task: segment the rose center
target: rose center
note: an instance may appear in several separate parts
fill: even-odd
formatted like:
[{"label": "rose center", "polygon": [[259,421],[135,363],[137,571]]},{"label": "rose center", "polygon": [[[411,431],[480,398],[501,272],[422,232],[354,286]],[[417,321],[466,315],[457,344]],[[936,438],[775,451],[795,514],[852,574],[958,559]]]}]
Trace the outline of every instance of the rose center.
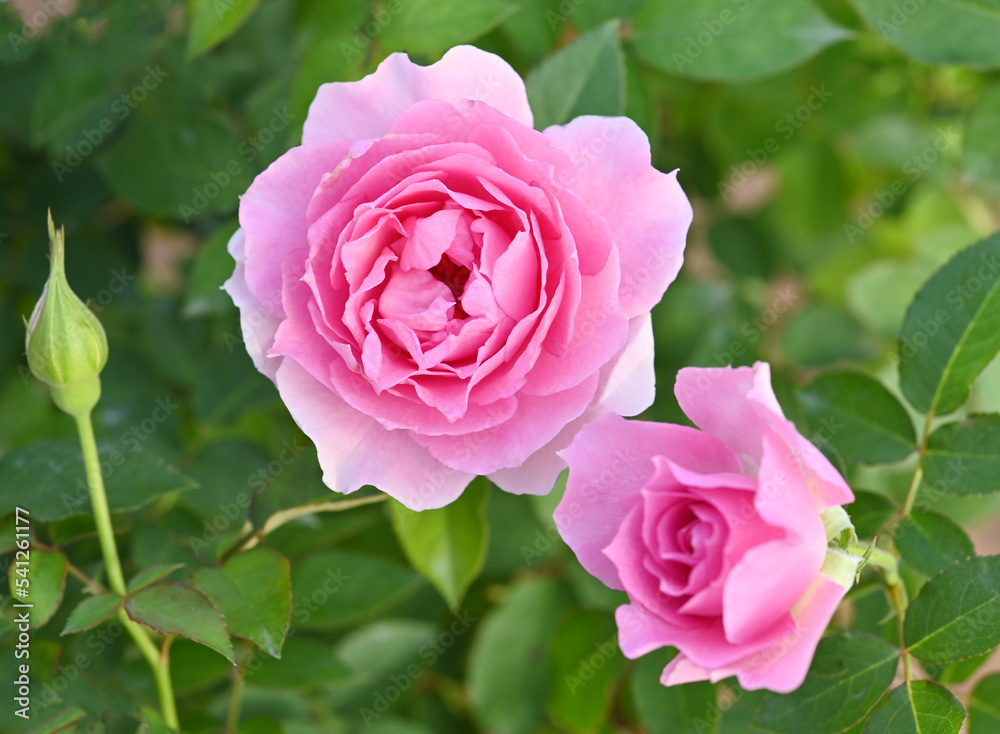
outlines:
[{"label": "rose center", "polygon": [[460,299],[465,289],[466,284],[470,276],[470,270],[452,261],[447,254],[443,254],[439,263],[428,271],[438,280],[449,288],[455,299],[455,317],[459,319],[465,319],[468,315],[462,307]]}]

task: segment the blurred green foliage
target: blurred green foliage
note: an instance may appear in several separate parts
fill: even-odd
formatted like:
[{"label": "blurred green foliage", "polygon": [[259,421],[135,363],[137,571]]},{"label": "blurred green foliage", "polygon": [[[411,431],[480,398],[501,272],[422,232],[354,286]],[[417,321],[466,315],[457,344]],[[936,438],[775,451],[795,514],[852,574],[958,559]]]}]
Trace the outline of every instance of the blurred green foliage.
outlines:
[{"label": "blurred green foliage", "polygon": [[[236,309],[217,289],[233,269],[224,244],[234,229],[238,198],[256,174],[298,141],[309,103],[321,83],[359,79],[395,50],[429,64],[455,43],[471,43],[504,56],[525,78],[540,127],[583,114],[629,114],[649,135],[655,166],[678,174],[696,209],[684,269],[654,312],[658,397],[645,418],[685,422],[670,389],[680,366],[771,363],[785,410],[865,494],[864,516],[888,517],[884,495],[899,501],[916,460],[868,468],[872,446],[821,435],[831,379],[797,392],[824,368],[848,365],[874,373],[898,396],[896,341],[913,294],[951,255],[1000,227],[1000,10],[993,0],[885,0],[487,0],[188,0],[41,0],[0,7],[0,457],[73,446],[74,428],[25,369],[21,316],[29,314],[46,278],[45,210],[66,226],[68,281],[98,314],[107,331],[111,354],[95,419],[111,494],[122,485],[115,518],[128,577],[154,564],[186,564],[168,578],[180,579],[219,560],[248,521],[255,529],[280,510],[331,497],[322,484],[314,450],[243,350]],[[427,732],[738,732],[789,712],[725,684],[664,689],[654,682],[670,651],[632,664],[606,648],[619,595],[585,574],[557,536],[550,516],[557,496],[530,500],[493,491],[468,511],[490,528],[488,536],[458,539],[473,558],[433,580],[448,600],[408,564],[417,531],[400,544],[383,505],[302,517],[269,534],[266,544],[291,561],[289,631],[280,661],[234,639],[245,673],[240,732],[423,734]],[[61,567],[65,551],[88,577],[100,573],[100,553],[84,499],[73,480],[50,486],[33,533],[51,554],[52,620],[32,633],[34,724],[58,714],[90,731],[156,731],[155,690],[143,662],[112,623],[60,638],[84,585]],[[229,704],[231,668],[221,655],[185,639],[172,646],[173,673],[186,732],[219,732]],[[906,457],[912,431],[890,396],[876,386],[870,400],[890,406],[873,417],[871,404],[840,407],[848,418],[905,445],[885,460]],[[997,494],[937,501],[933,511],[962,522],[987,519]],[[974,386],[968,411],[1000,411],[1000,366],[993,362]],[[854,603],[863,631],[882,635],[885,600],[861,587]],[[20,474],[0,463],[0,514],[19,504],[33,475]],[[910,546],[916,578],[942,560],[919,536]],[[266,616],[232,632],[254,640],[273,634],[276,622]],[[987,687],[981,684],[973,721],[996,721]],[[218,594],[251,594],[218,572],[209,578]],[[0,732],[25,731],[5,700]],[[16,660],[0,653],[0,680],[13,680]],[[5,642],[15,634],[8,599],[0,623]],[[925,525],[953,524],[927,512]]]}]

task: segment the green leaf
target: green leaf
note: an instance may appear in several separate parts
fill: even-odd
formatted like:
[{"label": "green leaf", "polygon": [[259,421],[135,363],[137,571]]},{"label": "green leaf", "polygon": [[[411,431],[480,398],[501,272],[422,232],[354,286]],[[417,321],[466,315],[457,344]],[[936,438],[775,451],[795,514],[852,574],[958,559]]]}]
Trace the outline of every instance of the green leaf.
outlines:
[{"label": "green leaf", "polygon": [[517,734],[533,732],[544,717],[547,694],[549,642],[558,620],[569,603],[565,594],[556,582],[549,580],[532,580],[511,588],[502,604],[488,613],[479,625],[470,653],[467,678],[473,714],[482,727],[496,734]]},{"label": "green leaf", "polygon": [[932,512],[918,509],[911,512],[897,527],[894,537],[897,548],[905,561],[919,571],[929,576],[933,576],[959,560],[963,560],[976,554],[972,543],[961,527],[945,516]]},{"label": "green leaf", "polygon": [[192,582],[194,587],[205,594],[224,616],[230,633],[254,642],[273,657],[280,658],[282,646],[288,629],[291,607],[290,566],[286,558],[270,548],[258,548],[231,557],[221,568],[200,568],[193,574]]},{"label": "green leaf", "polygon": [[478,0],[474,3],[463,0],[401,0],[395,3],[390,3],[382,21],[376,20],[379,24],[378,40],[381,48],[387,51],[406,51],[412,55],[435,55],[449,48],[475,39],[497,26],[507,17],[516,11],[517,7],[502,0]]},{"label": "green leaf", "polygon": [[954,411],[967,400],[971,384],[1000,349],[1000,232],[960,252],[928,280],[918,293],[907,311],[899,341],[899,373],[902,392],[912,405],[923,412],[940,416]]},{"label": "green leaf", "polygon": [[868,464],[890,463],[902,460],[914,452],[916,440],[915,430],[906,410],[892,394],[877,380],[859,372],[836,370],[823,373],[800,391],[799,396],[809,418],[812,429],[833,446],[843,457]]},{"label": "green leaf", "polygon": [[1000,674],[995,674],[982,678],[973,691],[969,701],[970,729],[970,734],[1000,734]]},{"label": "green leaf", "polygon": [[664,687],[659,681],[664,668],[677,653],[673,648],[664,648],[639,658],[631,674],[631,684],[632,698],[640,719],[651,734],[695,734],[699,729],[706,730],[705,717],[714,709],[716,698],[714,688],[709,682],[696,682],[678,686]]},{"label": "green leaf", "polygon": [[[646,0],[637,10],[633,18],[632,45],[640,58],[665,72],[703,79],[741,81],[773,74],[796,65],[828,45],[848,37],[848,32],[830,21],[807,0],[709,0],[695,4],[678,0]],[[819,86],[818,105],[826,101],[826,90]]]},{"label": "green leaf", "polygon": [[160,634],[170,634],[182,636],[212,648],[235,664],[234,654],[225,623],[220,613],[206,596],[199,591],[176,583],[168,583],[160,585],[148,587],[128,596],[125,601],[125,608],[130,618],[149,627]]},{"label": "green leaf", "polygon": [[85,598],[70,614],[60,635],[66,635],[86,630],[95,627],[110,618],[117,610],[122,600],[120,595],[113,593],[105,593]]},{"label": "green leaf", "polygon": [[141,571],[130,580],[127,585],[127,591],[131,593],[152,585],[171,574],[175,570],[184,566],[184,564],[178,563],[169,564],[165,563],[151,566]]},{"label": "green leaf", "polygon": [[355,676],[354,672],[334,655],[330,644],[295,636],[288,639],[283,647],[281,660],[264,660],[257,670],[247,671],[247,681],[259,687],[287,690],[315,688],[331,683],[348,681]]},{"label": "green leaf", "polygon": [[[44,626],[57,611],[64,594],[68,562],[65,554],[58,550],[47,550],[31,546],[29,552],[29,562],[26,566],[14,562],[9,568],[9,585],[15,603],[28,603],[33,604],[29,611],[31,626],[36,628]],[[21,596],[18,591],[27,592],[27,596]],[[27,580],[27,584],[22,583]]]},{"label": "green leaf", "polygon": [[392,523],[396,534],[411,564],[437,588],[452,609],[457,608],[469,585],[481,571],[488,546],[488,527],[485,515],[485,509],[488,496],[488,482],[484,479],[473,482],[456,501],[439,509],[418,512],[410,510],[398,502],[393,502],[391,506]]},{"label": "green leaf", "polygon": [[973,110],[968,120],[963,143],[963,165],[966,177],[969,181],[996,189],[1000,184],[1000,138],[995,134],[1000,122],[1000,86],[989,89]]},{"label": "green leaf", "polygon": [[71,706],[53,717],[27,731],[27,734],[54,734],[68,729],[75,726],[87,716],[87,712],[76,706]]},{"label": "green leaf", "polygon": [[971,558],[954,564],[926,583],[908,607],[905,620],[904,633],[909,650],[919,659],[934,662],[948,662],[984,653],[1000,643],[1000,556]]},{"label": "green leaf", "polygon": [[425,584],[421,577],[409,569],[376,557],[340,551],[325,551],[300,560],[292,567],[291,580],[293,599],[292,623],[296,628],[319,629],[351,626],[380,614],[412,595]]},{"label": "green leaf", "polygon": [[[30,507],[33,521],[49,522],[73,516],[91,514],[91,505],[79,441],[75,437],[40,442],[10,451],[0,459],[0,486],[24,488],[21,493],[7,492],[0,494],[0,515],[22,505]],[[193,481],[159,458],[137,446],[135,452],[123,450],[121,442],[103,439],[97,443],[110,511],[115,512],[135,511],[165,493],[192,489],[197,486]]]},{"label": "green leaf", "polygon": [[233,34],[249,17],[261,0],[187,0],[187,14],[189,19],[188,40],[186,58],[190,60],[208,51]]},{"label": "green leaf", "polygon": [[612,20],[585,34],[541,62],[527,77],[526,86],[536,128],[542,130],[551,125],[564,124],[581,115],[596,115],[615,116],[623,114],[625,103],[625,64],[619,38],[621,22]]},{"label": "green leaf", "polygon": [[865,734],[958,734],[965,718],[965,711],[956,698],[946,689],[936,683],[926,680],[919,680],[908,685],[904,684],[891,691],[870,718],[864,730]]},{"label": "green leaf", "polygon": [[830,635],[820,641],[805,681],[798,689],[786,695],[768,695],[755,723],[769,731],[790,734],[807,731],[823,734],[833,734],[850,727],[862,719],[892,682],[898,663],[898,649],[879,638],[865,634]]},{"label": "green leaf", "polygon": [[926,62],[991,67],[1000,66],[1000,46],[995,42],[1000,35],[1000,7],[992,0],[912,0],[908,3],[895,0],[853,0],[853,4],[864,19],[883,39],[913,58]]},{"label": "green leaf", "polygon": [[138,114],[123,136],[98,162],[98,166],[117,194],[143,211],[190,222],[204,214],[227,212],[236,209],[239,195],[249,187],[255,172],[240,151],[243,140],[227,125],[208,112],[177,110],[155,116]]},{"label": "green leaf", "polygon": [[234,262],[227,249],[228,242],[239,226],[235,219],[218,228],[215,232],[205,243],[195,259],[189,284],[185,296],[183,315],[187,317],[197,317],[211,314],[226,313],[232,310],[233,306],[232,300],[220,287],[234,272]]},{"label": "green leaf", "polygon": [[894,507],[891,501],[883,495],[860,490],[854,490],[855,502],[844,507],[849,515],[859,538],[866,539],[874,537],[893,514]]},{"label": "green leaf", "polygon": [[925,482],[939,490],[958,495],[979,495],[1000,491],[1000,414],[972,415],[965,421],[948,424],[937,428],[928,439],[928,446],[922,461]]},{"label": "green leaf", "polygon": [[568,613],[561,621],[552,638],[548,701],[547,708],[550,717],[572,732],[587,732],[593,730],[604,719],[612,702],[612,695],[618,672],[625,661],[617,645],[617,629],[613,616],[603,612],[574,610]]}]

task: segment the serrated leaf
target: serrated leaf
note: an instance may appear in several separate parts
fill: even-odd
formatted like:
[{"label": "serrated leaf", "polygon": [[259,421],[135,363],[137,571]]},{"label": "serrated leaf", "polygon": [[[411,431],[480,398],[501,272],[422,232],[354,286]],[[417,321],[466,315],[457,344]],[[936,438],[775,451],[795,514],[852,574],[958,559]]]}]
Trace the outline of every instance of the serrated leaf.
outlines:
[{"label": "serrated leaf", "polygon": [[854,5],[867,23],[887,42],[912,57],[924,62],[994,67],[1000,65],[1000,46],[995,42],[1000,35],[1000,8],[991,0],[914,0],[910,3],[901,3],[896,0],[852,0]]},{"label": "serrated leaf", "polygon": [[970,734],[1000,734],[1000,674],[993,674],[980,680],[973,691],[969,702]]},{"label": "serrated leaf", "polygon": [[741,81],[773,74],[803,61],[827,45],[848,37],[848,32],[832,22],[807,0],[711,0],[695,3],[678,0],[647,0],[638,7],[634,16],[631,44],[639,57],[664,72],[706,79]]},{"label": "serrated leaf", "polygon": [[526,78],[526,86],[536,128],[542,130],[551,125],[564,124],[583,114],[615,116],[623,114],[625,102],[625,63],[619,39],[620,21],[612,20],[581,36],[542,61]]},{"label": "serrated leaf", "polygon": [[905,638],[910,652],[919,659],[934,662],[950,662],[986,652],[1000,644],[1000,556],[974,557],[952,565],[926,583],[907,608],[904,627]]},{"label": "serrated leaf", "polygon": [[929,576],[933,576],[959,560],[963,560],[975,554],[974,546],[962,529],[947,517],[933,512],[922,510],[913,510],[897,527],[894,537],[897,548],[905,561],[917,570]]},{"label": "serrated leaf", "polygon": [[280,658],[282,646],[288,629],[291,607],[290,567],[287,559],[269,548],[257,548],[232,557],[220,568],[200,568],[192,576],[193,586],[204,593],[223,615],[230,633],[252,641],[273,657]]},{"label": "serrated leaf", "polygon": [[916,434],[908,413],[895,397],[877,380],[859,372],[843,370],[826,371],[799,391],[799,398],[806,411],[811,426],[845,458],[869,464],[890,463],[904,459],[915,450]]},{"label": "serrated leaf", "polygon": [[971,384],[1000,349],[1000,232],[975,244],[956,255],[924,284],[907,311],[899,341],[899,369],[901,390],[908,401],[919,410],[941,416],[956,410],[967,400]]},{"label": "serrated leaf", "polygon": [[135,734],[174,734],[176,730],[169,728],[157,711],[147,706],[139,708],[138,717],[140,725]]},{"label": "serrated leaf", "polygon": [[945,425],[938,428],[931,434],[922,461],[925,482],[942,491],[960,495],[979,495],[1000,491],[1000,415],[990,414],[986,415],[975,415],[964,421]]},{"label": "serrated leaf", "polygon": [[[31,546],[28,552],[29,563],[25,565],[14,562],[9,568],[8,577],[11,593],[16,603],[31,603],[29,613],[31,626],[36,628],[44,626],[52,617],[58,609],[64,594],[68,563],[65,554],[58,550],[47,550]],[[18,585],[18,581],[27,580],[27,585]],[[26,592],[26,596],[21,596],[20,592]]]},{"label": "serrated leaf", "polygon": [[932,681],[919,680],[909,684],[904,683],[889,693],[882,704],[872,714],[864,730],[865,734],[958,734],[965,718],[965,711],[956,698],[946,689]]},{"label": "serrated leaf", "polygon": [[189,61],[214,47],[233,34],[249,17],[261,0],[188,0],[187,5],[189,24],[186,57]]},{"label": "serrated leaf", "polygon": [[793,734],[807,730],[816,734],[833,734],[850,727],[862,719],[892,682],[898,663],[898,649],[879,638],[865,634],[830,635],[820,641],[805,681],[798,689],[786,695],[769,694],[755,722],[770,732]]},{"label": "serrated leaf", "polygon": [[61,635],[71,634],[93,628],[110,618],[117,610],[122,600],[120,595],[112,593],[106,593],[88,597],[80,602],[74,610],[70,613]]},{"label": "serrated leaf", "polygon": [[132,578],[127,584],[127,591],[131,593],[151,585],[166,577],[175,570],[185,565],[180,563],[169,564],[165,563],[151,566],[141,571]]},{"label": "serrated leaf", "polygon": [[125,608],[130,618],[149,627],[158,633],[178,635],[210,647],[235,663],[234,653],[224,621],[220,613],[206,596],[197,590],[175,583],[167,583],[156,586],[148,587],[128,596],[125,601]]},{"label": "serrated leaf", "polygon": [[87,713],[82,709],[76,706],[71,706],[53,717],[27,731],[26,734],[53,734],[64,731],[74,726],[86,717]]},{"label": "serrated leaf", "polygon": [[434,585],[453,609],[457,607],[469,585],[482,569],[488,546],[488,526],[486,522],[485,511],[488,494],[488,482],[483,478],[472,483],[456,501],[439,509],[415,512],[394,501],[391,506],[391,517],[394,530],[411,564]]},{"label": "serrated leaf", "polygon": [[[5,492],[0,495],[0,515],[12,510],[16,506],[30,506],[33,521],[49,522],[77,515],[88,515],[91,511],[90,499],[79,441],[75,437],[40,442],[10,451],[0,459],[0,486],[22,488],[23,492]],[[165,493],[193,489],[197,484],[161,459],[145,450],[124,451],[120,442],[101,439],[98,443],[99,458],[105,473],[105,488],[111,513],[137,510]]]}]

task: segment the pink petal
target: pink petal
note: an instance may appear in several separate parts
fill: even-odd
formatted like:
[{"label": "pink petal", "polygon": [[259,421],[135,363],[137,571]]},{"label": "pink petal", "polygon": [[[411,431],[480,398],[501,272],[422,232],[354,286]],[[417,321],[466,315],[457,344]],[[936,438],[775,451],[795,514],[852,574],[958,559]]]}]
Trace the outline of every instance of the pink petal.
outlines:
[{"label": "pink petal", "polygon": [[449,50],[437,63],[424,67],[412,63],[404,53],[394,53],[384,60],[375,72],[357,82],[338,82],[321,85],[310,107],[303,131],[303,143],[330,142],[344,139],[377,138],[388,133],[396,116],[420,100],[435,99],[456,103],[464,99],[479,100],[530,127],[534,124],[522,79],[507,63],[497,56],[470,46],[459,46]]},{"label": "pink petal", "polygon": [[764,435],[764,449],[759,478],[760,487],[755,498],[756,511],[770,524],[786,529],[786,538],[764,543],[747,551],[732,569],[725,586],[723,598],[724,620],[727,639],[735,643],[750,643],[786,619],[791,609],[807,590],[822,566],[826,553],[826,537],[818,506],[802,475],[795,456],[783,441],[772,433]]},{"label": "pink petal", "polygon": [[622,307],[630,318],[649,311],[659,300],[680,269],[687,231],[692,218],[691,206],[676,180],[676,173],[664,174],[652,167],[648,139],[638,126],[627,118],[585,116],[577,118],[566,125],[549,127],[544,131],[556,147],[566,153],[575,165],[575,180],[563,183],[582,198],[586,207],[602,215],[607,222],[620,253],[622,276],[620,291]]},{"label": "pink petal", "polygon": [[571,547],[586,570],[612,588],[623,589],[617,570],[603,552],[613,539],[632,504],[637,501],[639,491],[654,474],[654,456],[665,456],[691,471],[707,473],[740,471],[738,461],[718,439],[692,428],[678,425],[626,420],[616,415],[604,415],[589,423],[579,431],[569,448],[559,452],[569,465],[570,471],[565,494],[554,514],[556,525],[565,542]]},{"label": "pink petal", "polygon": [[601,370],[601,381],[595,401],[599,413],[609,412],[625,416],[637,415],[654,403],[655,393],[654,345],[651,315],[646,314],[629,320],[629,336],[625,347]]},{"label": "pink petal", "polygon": [[788,693],[799,687],[805,678],[814,655],[817,644],[848,589],[836,583],[823,574],[818,574],[808,590],[793,610],[794,628],[787,636],[732,666],[744,690],[754,690],[764,688],[780,693]]},{"label": "pink petal", "polygon": [[795,453],[807,476],[807,482],[822,508],[853,502],[853,494],[843,479],[819,450],[806,440],[783,414],[771,388],[769,363],[758,362],[752,367],[684,368],[678,372],[674,393],[686,415],[702,429],[718,437],[739,456],[747,473],[755,476],[761,461],[763,434],[772,431],[777,432]]},{"label": "pink petal", "polygon": [[285,359],[277,372],[277,385],[282,398],[297,423],[316,445],[325,484],[336,492],[350,493],[370,483],[414,510],[439,508],[456,500],[475,475],[460,472],[443,465],[411,440],[408,432],[386,430],[371,418],[353,409],[313,378],[292,359]]},{"label": "pink petal", "polygon": [[[493,427],[462,436],[434,435],[415,435],[415,441],[428,448],[432,455],[448,466],[475,474],[488,475],[504,468],[518,466],[558,435],[565,425],[582,414],[593,399],[598,379],[596,374],[581,383],[562,392],[543,397],[517,395],[517,409],[509,419]],[[478,406],[488,410],[493,406]]]},{"label": "pink petal", "polygon": [[245,278],[245,255],[244,234],[242,229],[238,229],[228,243],[228,251],[237,263],[233,274],[223,286],[240,312],[241,333],[247,351],[257,369],[274,381],[276,371],[281,362],[281,357],[268,357],[267,353],[272,348],[279,320],[255,298],[248,288]]},{"label": "pink petal", "polygon": [[285,316],[281,301],[281,264],[288,253],[295,249],[308,246],[306,213],[310,201],[325,173],[336,168],[346,154],[348,146],[343,143],[295,147],[280,157],[255,179],[245,194],[241,197],[239,219],[245,235],[246,281],[250,291],[272,314],[281,318]]}]

